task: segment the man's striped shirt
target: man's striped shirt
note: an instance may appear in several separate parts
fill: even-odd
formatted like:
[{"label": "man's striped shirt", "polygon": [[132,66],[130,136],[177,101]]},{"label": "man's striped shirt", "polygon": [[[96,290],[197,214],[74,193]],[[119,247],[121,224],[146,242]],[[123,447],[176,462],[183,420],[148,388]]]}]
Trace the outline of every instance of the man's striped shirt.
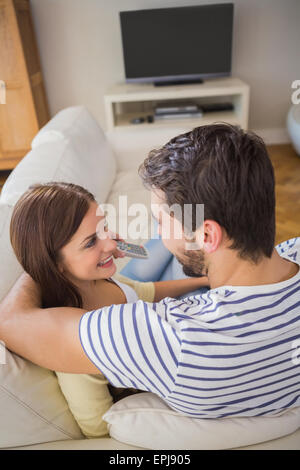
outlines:
[{"label": "man's striped shirt", "polygon": [[[165,400],[170,407],[188,416],[196,418],[211,418],[245,416],[274,415],[286,408],[300,406],[300,271],[291,279],[275,284],[252,286],[224,286],[210,290],[203,294],[179,300],[167,298],[157,303],[138,302],[107,307],[84,314],[81,319],[79,331],[82,346],[90,359],[115,387],[130,387],[155,393]],[[300,265],[300,238],[293,238],[277,246],[278,253],[284,258]]]}]

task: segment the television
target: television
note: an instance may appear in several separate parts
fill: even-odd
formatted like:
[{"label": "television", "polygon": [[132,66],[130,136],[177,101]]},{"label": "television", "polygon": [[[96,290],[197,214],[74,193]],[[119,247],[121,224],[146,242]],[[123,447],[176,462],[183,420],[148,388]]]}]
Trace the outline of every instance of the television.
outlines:
[{"label": "television", "polygon": [[233,3],[195,6],[152,9],[120,12],[120,21],[126,82],[152,82],[156,85],[191,82],[200,82],[206,79],[231,75],[232,36],[233,32]]}]

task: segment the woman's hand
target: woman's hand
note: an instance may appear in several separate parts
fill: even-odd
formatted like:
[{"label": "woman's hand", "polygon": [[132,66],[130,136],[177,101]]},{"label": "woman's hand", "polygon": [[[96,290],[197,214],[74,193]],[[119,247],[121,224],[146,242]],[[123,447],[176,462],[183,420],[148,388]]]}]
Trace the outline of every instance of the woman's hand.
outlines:
[{"label": "woman's hand", "polygon": [[196,290],[202,287],[209,287],[209,282],[207,276],[201,277],[193,277],[177,280],[162,281],[154,282],[155,290],[155,294],[154,301],[157,302],[166,297],[177,297],[188,293]]},{"label": "woman's hand", "polygon": [[210,286],[209,281],[207,276],[203,276],[194,278],[193,279],[197,280],[196,283],[197,281],[197,286],[200,287],[208,287]]},{"label": "woman's hand", "polygon": [[[113,253],[114,258],[121,258],[125,257],[125,253],[120,250],[117,248],[116,248]],[[116,241],[120,241],[125,242],[125,240],[121,238],[120,238],[119,234],[115,233],[111,233],[111,235],[112,239]]]},{"label": "woman's hand", "polygon": [[209,281],[207,276],[203,276],[199,277],[190,277],[184,280],[187,287],[190,291],[196,290],[203,287],[209,287]]}]

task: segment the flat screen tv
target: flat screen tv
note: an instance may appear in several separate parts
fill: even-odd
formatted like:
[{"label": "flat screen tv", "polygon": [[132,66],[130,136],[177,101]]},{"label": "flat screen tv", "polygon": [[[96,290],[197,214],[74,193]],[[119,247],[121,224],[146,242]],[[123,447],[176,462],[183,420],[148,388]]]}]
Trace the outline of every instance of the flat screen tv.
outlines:
[{"label": "flat screen tv", "polygon": [[210,78],[226,76],[231,75],[231,64],[233,21],[233,3],[194,6],[120,12],[120,19],[126,82],[153,82],[157,85],[166,83],[179,82],[195,82]]}]

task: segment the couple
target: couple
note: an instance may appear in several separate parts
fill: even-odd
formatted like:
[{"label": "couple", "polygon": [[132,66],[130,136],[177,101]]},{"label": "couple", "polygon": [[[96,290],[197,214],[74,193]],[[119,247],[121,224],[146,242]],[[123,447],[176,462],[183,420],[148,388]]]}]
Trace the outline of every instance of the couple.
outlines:
[{"label": "couple", "polygon": [[[195,278],[175,281],[142,283],[125,278],[117,279],[112,256],[119,256],[115,241],[110,238],[98,240],[95,228],[104,215],[96,216],[96,204],[92,196],[81,188],[61,185],[57,194],[55,185],[39,186],[28,191],[16,206],[12,220],[12,243],[17,256],[28,274],[21,277],[0,306],[0,337],[9,349],[42,366],[57,371],[61,386],[66,378],[66,395],[74,373],[83,378],[82,391],[90,379],[96,406],[99,380],[117,387],[154,392],[167,402],[170,407],[189,417],[204,418],[274,415],[289,407],[300,406],[300,376],[298,362],[292,359],[300,332],[300,238],[294,238],[275,247],[275,201],[273,168],[263,141],[256,135],[225,123],[199,127],[173,139],[160,149],[151,152],[138,172],[150,190],[153,207],[204,203],[204,221],[193,229],[199,249],[192,251],[186,249],[184,226],[180,225],[183,237],[163,239],[164,244],[183,266],[184,273]],[[163,234],[166,221],[177,230],[181,221],[169,215],[158,220],[159,232]],[[209,284],[210,289],[185,298],[181,295]],[[56,215],[68,201],[68,207],[62,219]],[[30,230],[30,219],[34,225],[34,231]],[[60,191],[65,191],[65,202]]]}]

